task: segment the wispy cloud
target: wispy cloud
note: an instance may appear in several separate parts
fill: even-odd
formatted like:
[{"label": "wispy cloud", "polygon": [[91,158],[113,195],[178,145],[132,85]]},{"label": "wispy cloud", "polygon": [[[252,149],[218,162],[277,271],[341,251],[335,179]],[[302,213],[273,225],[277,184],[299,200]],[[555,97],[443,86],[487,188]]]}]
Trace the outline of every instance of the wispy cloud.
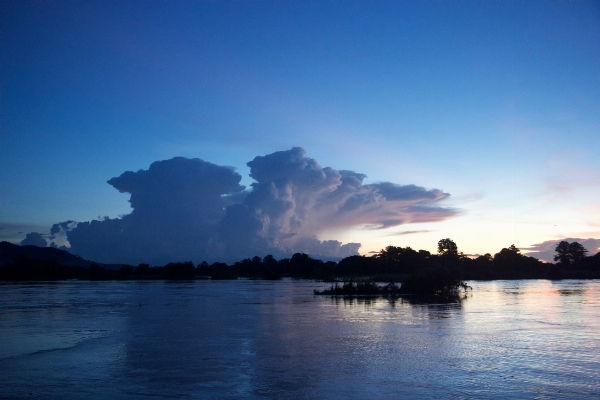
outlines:
[{"label": "wispy cloud", "polygon": [[384,235],[382,236],[398,236],[414,234],[422,233],[435,232],[435,230],[414,230],[410,231],[403,231],[395,232]]}]

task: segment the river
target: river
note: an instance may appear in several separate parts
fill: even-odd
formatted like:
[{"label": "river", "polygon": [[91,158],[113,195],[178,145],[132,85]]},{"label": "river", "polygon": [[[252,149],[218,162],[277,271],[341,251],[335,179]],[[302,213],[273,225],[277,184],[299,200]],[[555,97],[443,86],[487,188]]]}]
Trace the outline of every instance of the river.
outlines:
[{"label": "river", "polygon": [[313,289],[329,285],[303,280],[285,279],[281,281],[92,282],[22,283],[0,284],[0,398],[80,399],[219,398],[229,399],[262,398],[595,398],[600,397],[600,281],[558,281],[539,280],[468,282],[474,289],[463,302],[452,304],[413,304],[402,300],[333,298],[313,295]]}]

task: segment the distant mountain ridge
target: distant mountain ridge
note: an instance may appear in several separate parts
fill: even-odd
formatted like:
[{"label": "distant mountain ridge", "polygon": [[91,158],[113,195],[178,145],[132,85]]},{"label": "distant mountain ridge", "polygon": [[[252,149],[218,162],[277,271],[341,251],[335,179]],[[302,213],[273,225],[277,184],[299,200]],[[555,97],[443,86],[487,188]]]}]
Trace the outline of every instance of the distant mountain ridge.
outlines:
[{"label": "distant mountain ridge", "polygon": [[31,259],[40,260],[50,260],[55,259],[62,265],[71,267],[80,266],[87,268],[94,264],[110,269],[114,269],[120,267],[120,265],[101,264],[86,260],[76,255],[72,254],[67,251],[50,247],[41,247],[30,245],[18,245],[4,241],[0,242],[0,266],[14,263],[15,259],[20,256],[25,256]]}]

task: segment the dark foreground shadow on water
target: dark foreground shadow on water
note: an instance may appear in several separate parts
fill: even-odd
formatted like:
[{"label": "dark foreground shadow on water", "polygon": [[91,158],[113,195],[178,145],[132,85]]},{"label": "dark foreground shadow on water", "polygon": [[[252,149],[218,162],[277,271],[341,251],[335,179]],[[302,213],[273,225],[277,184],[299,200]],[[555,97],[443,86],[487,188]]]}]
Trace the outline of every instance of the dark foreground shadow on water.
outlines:
[{"label": "dark foreground shadow on water", "polygon": [[411,309],[410,313],[414,316],[420,316],[430,320],[442,320],[450,318],[463,311],[463,302],[471,295],[465,295],[452,302],[430,302],[420,299],[405,297],[346,296],[327,296],[334,307],[353,308],[363,308],[366,310],[375,309],[382,306],[386,307],[402,309]]},{"label": "dark foreground shadow on water", "polygon": [[416,296],[405,295],[391,296],[355,296],[331,295],[325,296],[331,299],[332,304],[341,305],[339,304],[350,305],[363,305],[367,306],[374,305],[381,302],[385,302],[392,306],[407,304],[410,305],[440,307],[461,307],[463,302],[472,296],[468,294],[463,294],[456,297],[443,299],[437,298],[423,298]]}]

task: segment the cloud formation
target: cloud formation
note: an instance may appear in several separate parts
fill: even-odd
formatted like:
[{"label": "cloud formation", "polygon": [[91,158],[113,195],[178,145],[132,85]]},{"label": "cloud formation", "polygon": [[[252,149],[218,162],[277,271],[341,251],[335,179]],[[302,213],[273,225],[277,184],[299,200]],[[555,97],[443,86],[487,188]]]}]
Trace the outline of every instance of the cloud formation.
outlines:
[{"label": "cloud formation", "polygon": [[231,167],[219,166],[202,160],[177,157],[172,159],[152,163],[149,169],[135,172],[128,171],[117,177],[111,179],[107,182],[122,193],[130,193],[131,213],[120,218],[78,223],[76,227],[67,233],[71,251],[85,258],[102,262],[121,262],[135,264],[145,261],[160,264],[175,260],[213,259],[221,255],[223,250],[214,234],[231,198],[243,191],[244,186],[238,185],[242,177]]},{"label": "cloud formation", "polygon": [[67,237],[67,232],[77,226],[77,222],[70,220],[63,222],[54,224],[50,230],[50,237],[49,235],[50,245],[48,246],[67,250],[70,246]]},{"label": "cloud formation", "polygon": [[400,236],[412,234],[425,233],[434,232],[431,230],[414,230],[410,231],[404,231],[394,232],[383,236]]},{"label": "cloud formation", "polygon": [[387,182],[363,185],[364,174],[344,170],[338,171],[328,167],[322,168],[313,158],[308,158],[302,148],[297,147],[287,151],[283,151],[256,158],[247,164],[251,170],[250,176],[257,181],[251,185],[253,190],[245,201],[262,225],[262,233],[279,247],[292,246],[299,238],[317,236],[327,229],[365,226],[371,229],[382,229],[408,223],[438,221],[454,216],[457,211],[434,205],[450,195],[437,189],[428,190],[416,185],[399,185]]},{"label": "cloud formation", "polygon": [[589,239],[575,238],[567,238],[563,239],[545,241],[541,243],[535,244],[527,248],[523,248],[522,250],[526,251],[528,256],[534,257],[547,262],[554,262],[553,258],[556,253],[555,249],[558,243],[562,241],[566,241],[570,243],[574,242],[578,242],[588,251],[588,255],[593,255],[600,251],[600,239],[588,238]]},{"label": "cloud formation", "polygon": [[[109,184],[121,192],[130,194],[131,213],[120,218],[75,223],[68,221],[52,226],[51,239],[57,245],[70,245],[70,251],[87,259],[109,263],[121,262],[135,264],[142,262],[161,264],[174,260],[213,261],[233,261],[256,255],[272,254],[278,257],[288,256],[297,251],[324,257],[341,258],[358,253],[359,243],[342,243],[335,240],[322,241],[317,238],[326,230],[359,227],[382,229],[413,222],[439,221],[456,215],[456,210],[439,206],[439,202],[450,195],[437,189],[427,189],[414,185],[399,185],[388,182],[363,184],[364,174],[321,166],[300,147],[292,149],[254,158],[248,164],[253,182],[249,191],[240,185],[241,177],[232,167],[219,166],[200,159],[177,158],[154,162],[148,170],[130,171],[109,180]],[[65,233],[68,241],[61,241]]]},{"label": "cloud formation", "polygon": [[47,246],[47,242],[44,237],[39,233],[35,232],[31,232],[26,235],[26,237],[20,243],[20,245],[31,245],[39,247],[45,247]]},{"label": "cloud formation", "polygon": [[44,229],[44,226],[29,224],[20,223],[0,222],[0,241],[7,241],[13,243],[20,243],[24,239],[22,235],[26,232],[35,232]]}]

